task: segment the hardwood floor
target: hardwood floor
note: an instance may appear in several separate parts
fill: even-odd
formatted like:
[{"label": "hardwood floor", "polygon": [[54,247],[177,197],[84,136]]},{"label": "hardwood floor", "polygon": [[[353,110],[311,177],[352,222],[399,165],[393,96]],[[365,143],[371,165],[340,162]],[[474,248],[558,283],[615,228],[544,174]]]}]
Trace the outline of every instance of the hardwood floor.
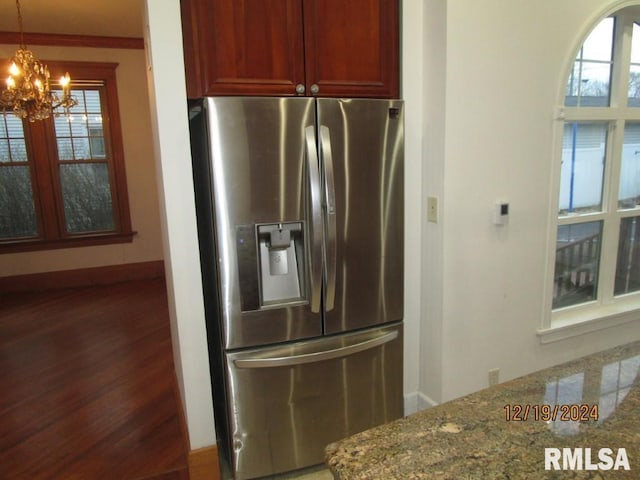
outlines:
[{"label": "hardwood floor", "polygon": [[187,447],[178,406],[164,281],[159,279],[95,287],[0,295],[0,479],[14,480],[188,480]]}]

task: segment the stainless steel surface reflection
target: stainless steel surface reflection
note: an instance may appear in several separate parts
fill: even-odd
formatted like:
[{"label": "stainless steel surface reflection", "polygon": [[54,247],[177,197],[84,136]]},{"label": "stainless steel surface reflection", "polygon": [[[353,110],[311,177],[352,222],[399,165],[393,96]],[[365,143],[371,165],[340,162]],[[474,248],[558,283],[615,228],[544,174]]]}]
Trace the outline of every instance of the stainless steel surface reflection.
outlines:
[{"label": "stainless steel surface reflection", "polygon": [[402,415],[402,396],[390,394],[402,390],[402,328],[400,324],[375,330],[331,337],[282,346],[246,350],[227,354],[227,363],[230,393],[236,400],[231,418],[234,456],[237,463],[237,478],[253,478],[277,472],[284,472],[323,462],[323,449],[327,444],[376,425],[388,422]]},{"label": "stainless steel surface reflection", "polygon": [[[294,98],[290,99],[221,97],[206,99],[206,110],[210,140],[211,176],[217,252],[218,259],[219,292],[210,292],[220,296],[219,304],[224,346],[228,349],[265,344],[322,335],[321,314],[312,311],[304,304],[281,305],[279,309],[260,309],[258,305],[249,311],[242,308],[244,291],[239,286],[249,281],[241,277],[239,254],[249,239],[237,235],[237,226],[249,226],[249,235],[255,235],[255,225],[303,221],[305,217],[305,179],[304,148],[305,128],[315,123],[313,98]],[[304,284],[310,286],[309,278],[305,278]]]},{"label": "stainless steel surface reflection", "polygon": [[404,148],[403,102],[399,100],[306,98],[217,97],[203,99],[190,110],[194,180],[217,440],[225,478],[248,479],[293,470],[322,462],[325,444],[401,416],[403,399],[402,374]]},{"label": "stainless steel surface reflection", "polygon": [[[329,218],[335,222],[335,284],[331,304],[337,307],[327,310],[325,324],[326,332],[333,333],[388,322],[402,317],[403,301],[403,241],[404,237],[403,188],[404,163],[403,124],[390,116],[389,110],[401,104],[395,102],[347,100],[338,102],[333,99],[318,99],[318,120],[321,125],[331,125],[330,133],[332,169],[336,215]],[[378,136],[371,132],[381,132]]]}]

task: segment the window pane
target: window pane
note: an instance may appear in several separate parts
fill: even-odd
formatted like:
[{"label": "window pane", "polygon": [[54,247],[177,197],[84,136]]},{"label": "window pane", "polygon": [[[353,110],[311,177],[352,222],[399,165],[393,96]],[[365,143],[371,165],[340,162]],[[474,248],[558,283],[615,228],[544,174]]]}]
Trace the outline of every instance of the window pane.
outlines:
[{"label": "window pane", "polygon": [[634,107],[640,106],[640,26],[634,22],[632,35],[631,56],[630,74],[628,92],[628,105]]},{"label": "window pane", "polygon": [[26,150],[25,140],[23,139],[13,139],[9,140],[10,155],[13,162],[25,162],[28,160]]},{"label": "window pane", "polygon": [[102,127],[102,113],[100,100],[101,90],[81,90],[73,89],[72,93],[79,103],[72,110],[72,114],[68,117],[58,117],[54,122],[56,133],[59,159],[64,161],[77,160],[106,159],[106,153],[104,135]]},{"label": "window pane", "polygon": [[640,65],[630,65],[630,73],[628,93],[628,107],[640,107]]},{"label": "window pane", "polygon": [[37,236],[37,226],[29,166],[2,166],[0,170],[0,239],[33,237]]},{"label": "window pane", "polygon": [[594,28],[585,41],[582,48],[582,58],[586,60],[611,61],[613,52],[614,17],[609,17],[604,19]]},{"label": "window pane", "polygon": [[572,73],[570,76],[565,101],[565,106],[605,107],[609,105],[611,65],[591,62],[576,62]]},{"label": "window pane", "polygon": [[84,90],[85,96],[86,112],[94,114],[100,114],[101,110],[100,95],[98,90]]},{"label": "window pane", "polygon": [[570,75],[566,91],[565,106],[609,106],[610,84],[612,67],[614,22],[613,18],[606,18],[593,30],[579,51],[575,61],[573,70]]},{"label": "window pane", "polygon": [[67,137],[71,136],[71,122],[69,121],[69,117],[62,115],[64,116],[54,117],[54,123],[56,135],[60,136]]},{"label": "window pane", "polygon": [[633,208],[640,205],[640,123],[627,123],[625,126],[621,164],[618,207],[622,209],[627,208]]},{"label": "window pane", "polygon": [[0,162],[5,163],[27,162],[27,157],[22,120],[12,115],[4,114],[0,116]]},{"label": "window pane", "polygon": [[75,160],[82,160],[91,159],[91,153],[89,147],[89,141],[88,137],[78,137],[73,139],[73,143],[74,157]]},{"label": "window pane", "polygon": [[617,295],[636,291],[640,291],[640,217],[631,217],[621,219],[618,254],[615,283],[614,294]]},{"label": "window pane", "polygon": [[81,116],[75,116],[77,117],[72,117],[72,121],[69,122],[71,131],[71,137],[86,137],[88,133],[86,123]]},{"label": "window pane", "polygon": [[631,58],[631,62],[636,64],[640,64],[640,25],[634,22],[633,26],[632,35]]},{"label": "window pane", "polygon": [[554,278],[553,308],[559,308],[591,301],[596,298],[602,229],[602,222],[589,222],[577,224],[559,226],[557,234],[555,269]]},{"label": "window pane", "polygon": [[75,233],[101,231],[110,231],[114,229],[114,223],[111,192],[107,164],[66,164],[60,166],[60,175],[65,213],[65,225],[68,233]]},{"label": "window pane", "polygon": [[567,123],[564,128],[559,206],[559,215],[565,215],[571,213],[583,213],[600,211],[602,206],[603,183],[607,133],[607,125],[600,123]]},{"label": "window pane", "polygon": [[[85,111],[85,102],[84,91],[75,89],[72,88],[70,93],[74,99],[79,103],[70,109],[71,114],[78,114],[82,115]],[[61,97],[62,92],[61,90],[55,92]]]},{"label": "window pane", "polygon": [[4,163],[10,162],[11,158],[10,156],[9,141],[5,139],[0,138],[0,162],[6,162]]},{"label": "window pane", "polygon": [[13,115],[3,115],[4,119],[4,127],[6,128],[6,132],[3,136],[10,138],[24,138],[24,129],[23,125],[22,120],[17,117]]},{"label": "window pane", "polygon": [[92,136],[89,138],[91,151],[91,158],[95,159],[106,158],[106,153],[104,139],[102,135],[97,136]]},{"label": "window pane", "polygon": [[61,160],[73,160],[74,158],[73,146],[71,138],[57,138],[58,158]]}]

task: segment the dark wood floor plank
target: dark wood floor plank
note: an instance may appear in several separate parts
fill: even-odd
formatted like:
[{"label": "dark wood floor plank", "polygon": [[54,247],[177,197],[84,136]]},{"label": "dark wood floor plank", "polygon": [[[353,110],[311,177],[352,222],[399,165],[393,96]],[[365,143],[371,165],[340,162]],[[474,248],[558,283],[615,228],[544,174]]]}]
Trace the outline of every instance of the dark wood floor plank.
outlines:
[{"label": "dark wood floor plank", "polygon": [[145,478],[163,480],[188,480],[186,465],[186,440],[182,432],[178,409],[166,294],[162,280],[151,280],[97,287],[0,296],[0,462],[3,479],[37,479],[137,480]]}]

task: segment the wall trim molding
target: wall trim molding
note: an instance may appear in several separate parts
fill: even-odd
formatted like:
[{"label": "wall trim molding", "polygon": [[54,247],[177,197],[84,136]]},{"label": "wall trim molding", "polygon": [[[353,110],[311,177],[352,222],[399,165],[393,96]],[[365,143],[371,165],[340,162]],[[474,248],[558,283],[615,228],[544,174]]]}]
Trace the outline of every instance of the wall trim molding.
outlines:
[{"label": "wall trim molding", "polygon": [[408,416],[416,413],[422,410],[436,406],[438,403],[433,400],[419,391],[418,391],[407,394],[404,395],[404,416]]},{"label": "wall trim molding", "polygon": [[164,277],[164,264],[163,260],[88,268],[38,273],[4,277],[0,277],[0,293],[9,293],[35,291],[63,288],[70,288],[97,285],[104,285],[128,281],[143,280]]},{"label": "wall trim molding", "polygon": [[[64,34],[54,34],[30,33],[24,32],[24,42],[28,45],[59,46],[66,47],[105,48],[128,49],[144,49],[144,42],[143,38],[129,37],[114,37]],[[19,32],[0,32],[0,44],[12,44],[21,45],[21,38]]]},{"label": "wall trim molding", "polygon": [[220,474],[218,456],[218,450],[216,445],[189,451],[188,458],[189,480],[220,480]]}]

